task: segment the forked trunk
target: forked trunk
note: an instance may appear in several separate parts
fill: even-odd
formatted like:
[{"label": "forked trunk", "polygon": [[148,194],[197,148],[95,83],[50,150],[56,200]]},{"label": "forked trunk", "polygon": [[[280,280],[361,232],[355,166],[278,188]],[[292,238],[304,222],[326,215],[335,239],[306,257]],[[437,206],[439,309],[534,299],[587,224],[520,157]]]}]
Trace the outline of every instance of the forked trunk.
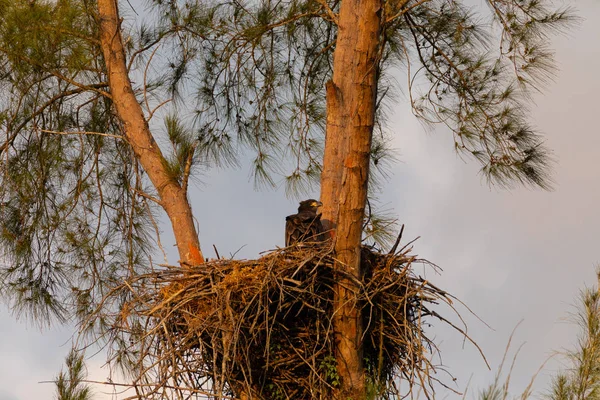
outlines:
[{"label": "forked trunk", "polygon": [[187,200],[187,195],[179,183],[166,171],[164,158],[150,131],[142,109],[135,96],[129,79],[121,34],[117,0],[98,0],[98,13],[100,24],[100,38],[108,75],[110,91],[116,111],[123,125],[126,138],[132,147],[135,154],[158,193],[161,204],[171,221],[178,250],[181,264],[190,266],[202,264],[204,259],[200,249],[198,237],[194,224],[191,208]]},{"label": "forked trunk", "polygon": [[361,340],[363,331],[361,312],[362,305],[356,300],[362,275],[360,260],[360,246],[367,194],[370,154],[376,102],[378,62],[379,58],[382,0],[341,0],[336,47],[334,55],[334,66],[333,79],[327,84],[327,127],[321,187],[321,200],[324,204],[323,215],[325,228],[332,230],[338,275],[335,291],[334,329],[336,337],[336,354],[338,373],[341,379],[341,386],[336,398],[360,400],[365,399],[365,375],[363,365]]}]

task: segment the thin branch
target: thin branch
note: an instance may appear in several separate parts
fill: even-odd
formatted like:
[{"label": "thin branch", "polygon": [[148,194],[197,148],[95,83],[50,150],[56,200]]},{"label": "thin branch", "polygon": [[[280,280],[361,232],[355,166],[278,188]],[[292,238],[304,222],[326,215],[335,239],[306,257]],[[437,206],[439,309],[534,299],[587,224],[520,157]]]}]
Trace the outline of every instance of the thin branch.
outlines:
[{"label": "thin branch", "polygon": [[399,11],[394,15],[390,17],[385,20],[384,24],[388,24],[392,22],[406,13],[418,6],[433,0],[419,0],[413,4],[412,4],[408,7],[403,9],[402,7],[404,7],[407,3],[411,1],[412,0],[401,0],[398,4],[398,9]]},{"label": "thin branch", "polygon": [[[28,116],[13,130],[13,134],[0,146],[0,154],[11,145],[17,137],[19,132],[34,118],[43,113],[45,109],[52,105],[57,101],[66,97],[85,92],[92,90],[84,88],[71,89],[73,90],[64,91],[54,96],[50,99],[34,112]],[[88,85],[88,86],[98,88],[103,87],[107,87],[109,83],[99,83],[97,84]]]},{"label": "thin branch", "polygon": [[100,132],[82,131],[69,132],[59,131],[48,130],[39,128],[35,128],[38,130],[45,133],[61,135],[95,135],[114,138],[122,140],[127,140],[124,136],[105,133]]}]

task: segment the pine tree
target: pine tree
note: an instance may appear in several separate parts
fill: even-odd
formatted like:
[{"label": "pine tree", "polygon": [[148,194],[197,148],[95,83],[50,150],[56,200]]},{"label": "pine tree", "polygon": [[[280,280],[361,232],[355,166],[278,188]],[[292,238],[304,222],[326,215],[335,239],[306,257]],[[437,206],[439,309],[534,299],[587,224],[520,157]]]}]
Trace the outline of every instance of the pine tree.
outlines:
[{"label": "pine tree", "polygon": [[79,354],[76,350],[72,349],[66,358],[65,362],[66,366],[66,372],[61,371],[58,376],[55,383],[56,384],[57,400],[89,400],[92,398],[90,388],[83,382],[86,378],[85,364],[83,358],[83,354]]},{"label": "pine tree", "polygon": [[581,291],[574,322],[578,325],[580,329],[575,349],[566,353],[569,361],[566,368],[554,377],[548,397],[553,400],[571,400],[596,399],[600,398],[600,294],[599,287],[593,288],[587,288]]},{"label": "pine tree", "polygon": [[[148,270],[157,205],[165,211],[171,221],[182,266],[202,264],[203,258],[187,195],[189,177],[200,167],[239,163],[239,150],[254,150],[253,169],[257,184],[274,185],[273,173],[286,174],[286,188],[292,193],[320,181],[325,218],[331,231],[341,277],[336,290],[339,312],[334,328],[338,337],[337,366],[342,381],[339,397],[364,398],[365,380],[360,341],[362,330],[356,295],[362,276],[359,255],[371,169],[386,152],[381,133],[383,122],[382,103],[394,88],[391,72],[403,71],[413,112],[427,123],[444,123],[454,134],[455,150],[478,160],[490,181],[504,186],[515,182],[548,188],[548,152],[526,119],[529,90],[542,88],[553,71],[547,33],[562,29],[573,20],[568,9],[557,11],[541,0],[488,1],[493,27],[460,1],[311,0],[228,2],[153,0],[150,5],[155,17],[129,25],[118,11],[130,5],[116,0],[72,0],[24,2],[0,0],[0,87],[3,94],[0,115],[0,248],[9,265],[2,270],[3,291],[15,307],[40,321],[77,315],[85,328],[105,329],[110,322],[98,317],[90,327],[88,316],[116,283]],[[166,135],[159,135],[156,120],[172,102],[171,113],[164,121]],[[159,136],[168,142],[168,151],[157,144]],[[124,313],[125,298],[113,306]],[[175,117],[190,112],[193,118]]]}]

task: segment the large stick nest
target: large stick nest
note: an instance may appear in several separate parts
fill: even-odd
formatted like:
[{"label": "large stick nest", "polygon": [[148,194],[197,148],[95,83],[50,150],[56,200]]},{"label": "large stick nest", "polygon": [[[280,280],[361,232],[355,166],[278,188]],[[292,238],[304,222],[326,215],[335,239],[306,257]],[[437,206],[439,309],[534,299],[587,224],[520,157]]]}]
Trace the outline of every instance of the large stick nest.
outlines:
[{"label": "large stick nest", "polygon": [[395,254],[383,254],[368,248],[362,248],[363,280],[341,275],[328,248],[299,245],[271,252],[256,260],[215,260],[191,269],[171,268],[139,279],[151,280],[152,285],[139,285],[133,301],[122,312],[123,321],[133,314],[144,317],[146,323],[136,341],[136,358],[144,362],[139,364],[136,378],[138,394],[144,398],[161,398],[174,391],[179,392],[177,398],[194,398],[203,395],[212,398],[295,399],[331,399],[340,382],[336,364],[333,325],[335,284],[341,280],[350,282],[362,312],[364,353],[363,358],[368,377],[367,387],[369,392],[382,398],[404,395],[416,385],[430,394],[434,380],[431,358],[434,346],[422,329],[429,317],[448,322],[432,310],[432,305],[441,302],[452,304],[451,296],[413,273],[412,264],[417,260],[406,251]]}]

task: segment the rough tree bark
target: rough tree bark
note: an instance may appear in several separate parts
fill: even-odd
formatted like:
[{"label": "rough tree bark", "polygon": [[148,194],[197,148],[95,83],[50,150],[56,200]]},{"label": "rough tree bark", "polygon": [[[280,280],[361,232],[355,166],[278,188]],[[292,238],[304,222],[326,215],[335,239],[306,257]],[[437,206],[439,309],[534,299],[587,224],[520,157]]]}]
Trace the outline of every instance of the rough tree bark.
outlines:
[{"label": "rough tree bark", "polygon": [[382,0],[341,0],[336,47],[334,55],[334,66],[333,79],[327,84],[327,127],[321,187],[321,200],[324,204],[323,217],[326,229],[331,229],[337,261],[336,269],[340,272],[335,290],[335,303],[334,327],[336,338],[336,357],[341,386],[336,398],[360,400],[365,399],[365,378],[363,364],[361,339],[363,330],[360,306],[356,299],[358,283],[363,278],[360,263],[360,248],[367,193],[371,143],[374,124],[381,26]]},{"label": "rough tree bark", "polygon": [[100,25],[100,38],[108,75],[110,91],[117,114],[123,124],[125,135],[139,161],[156,189],[160,199],[160,203],[166,212],[171,222],[182,265],[198,265],[203,263],[204,259],[200,249],[199,240],[194,224],[191,208],[187,199],[187,194],[180,184],[167,172],[163,155],[152,135],[142,109],[135,96],[128,74],[120,27],[120,20],[118,14],[118,0],[98,0],[98,13]]}]

